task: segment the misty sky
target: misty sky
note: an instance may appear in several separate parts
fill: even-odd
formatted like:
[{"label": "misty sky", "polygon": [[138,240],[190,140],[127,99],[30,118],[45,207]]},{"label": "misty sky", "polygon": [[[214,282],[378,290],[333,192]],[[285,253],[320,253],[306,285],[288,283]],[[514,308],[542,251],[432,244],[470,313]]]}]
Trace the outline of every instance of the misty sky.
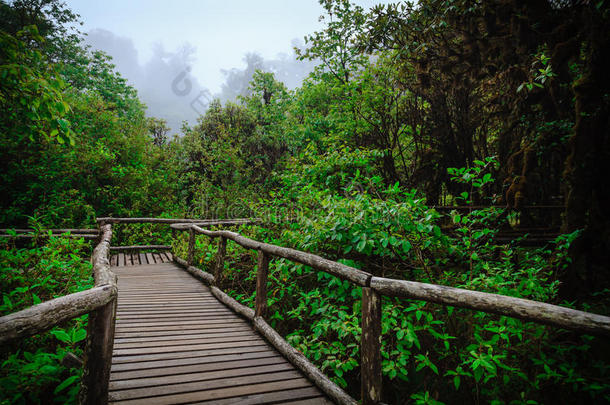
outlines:
[{"label": "misty sky", "polygon": [[[179,129],[179,123],[184,120],[193,123],[199,112],[192,105],[203,90],[213,95],[220,95],[227,76],[221,70],[245,69],[244,56],[249,53],[256,53],[266,60],[283,61],[283,69],[295,69],[293,76],[299,78],[309,69],[284,63],[293,57],[292,42],[323,27],[318,18],[324,11],[316,0],[178,0],[172,1],[144,0],[67,0],[68,7],[80,15],[84,25],[79,29],[88,35],[88,42],[95,48],[101,49],[112,56],[118,69],[139,92],[141,98],[149,108],[149,114],[167,119],[174,130]],[[172,91],[172,81],[187,68],[192,90],[181,96]],[[371,7],[376,1],[360,0],[354,2],[366,8]]]}]

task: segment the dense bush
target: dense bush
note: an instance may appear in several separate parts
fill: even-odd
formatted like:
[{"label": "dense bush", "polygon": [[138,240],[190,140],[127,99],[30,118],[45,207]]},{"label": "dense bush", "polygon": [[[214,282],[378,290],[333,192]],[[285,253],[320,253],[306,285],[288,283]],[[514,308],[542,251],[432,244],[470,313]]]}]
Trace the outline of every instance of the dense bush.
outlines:
[{"label": "dense bush", "polygon": [[[68,352],[82,358],[87,316],[83,316],[53,328],[50,332],[34,336],[2,348],[1,353],[0,386],[0,403],[5,404],[60,403],[76,403],[81,371],[80,367],[70,367],[61,363]],[[88,241],[59,237],[50,237],[48,241],[43,233],[33,243],[34,247],[16,247],[6,239],[0,242],[0,291],[2,291],[2,303],[0,307],[0,315],[5,315],[56,297],[91,288],[93,284],[91,266],[87,259],[91,251]]]}]

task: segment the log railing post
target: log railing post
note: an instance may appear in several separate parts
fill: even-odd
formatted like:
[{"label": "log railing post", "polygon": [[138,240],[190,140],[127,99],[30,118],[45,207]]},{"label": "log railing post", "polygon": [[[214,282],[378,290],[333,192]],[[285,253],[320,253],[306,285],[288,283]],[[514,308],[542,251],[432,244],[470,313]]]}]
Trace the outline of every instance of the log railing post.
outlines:
[{"label": "log railing post", "polygon": [[109,255],[112,235],[111,225],[101,222],[100,227],[101,240],[94,250],[92,257],[94,277],[96,287],[109,286],[114,290],[114,296],[112,300],[103,306],[89,314],[83,376],[81,382],[81,391],[79,395],[79,403],[89,405],[102,405],[108,403],[108,390],[114,340],[116,310],[117,302],[117,276],[110,271]]},{"label": "log railing post", "polygon": [[86,360],[87,369],[84,376],[82,395],[80,403],[86,405],[105,405],[108,401],[108,390],[114,339],[116,308],[116,298],[99,309],[94,311],[89,314],[88,328],[87,333],[89,337],[87,350],[88,356]]},{"label": "log railing post", "polygon": [[381,401],[382,385],[381,354],[381,295],[371,288],[367,287],[362,287],[362,323],[361,352],[361,392],[363,405],[377,404]]},{"label": "log railing post", "polygon": [[214,274],[215,281],[217,285],[220,283],[220,279],[224,267],[224,263],[226,251],[226,239],[224,236],[220,236],[218,242],[218,248],[216,262],[216,266]]},{"label": "log railing post", "polygon": [[259,249],[258,256],[258,265],[256,289],[255,310],[255,316],[259,316],[264,317],[267,311],[267,288],[268,272],[269,260],[270,258],[268,254],[260,250]]},{"label": "log railing post", "polygon": [[193,229],[189,229],[189,240],[188,249],[187,260],[188,266],[191,266],[193,262],[194,253],[195,239],[195,233]]}]

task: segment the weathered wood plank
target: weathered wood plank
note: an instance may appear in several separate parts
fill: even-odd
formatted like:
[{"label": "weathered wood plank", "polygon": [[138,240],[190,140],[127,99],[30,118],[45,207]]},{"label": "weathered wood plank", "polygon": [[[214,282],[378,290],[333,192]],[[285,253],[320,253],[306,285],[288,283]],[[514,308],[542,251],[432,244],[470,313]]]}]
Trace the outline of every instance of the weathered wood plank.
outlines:
[{"label": "weathered wood plank", "polygon": [[123,342],[119,342],[115,341],[114,348],[116,350],[129,349],[136,349],[153,348],[161,350],[175,346],[185,347],[186,346],[221,343],[248,342],[252,342],[260,339],[258,336],[250,334],[246,335],[237,335],[231,336],[227,334],[220,337],[202,337],[190,339],[175,340],[155,341]]},{"label": "weathered wood plank", "polygon": [[146,253],[147,259],[147,261],[149,265],[151,265],[155,264],[155,262],[152,253],[148,252]]},{"label": "weathered wood plank", "polygon": [[268,352],[258,352],[218,356],[213,356],[219,361],[213,362],[209,362],[207,357],[204,362],[200,359],[187,359],[187,361],[178,360],[150,362],[156,365],[152,367],[145,363],[137,363],[138,370],[116,371],[113,367],[111,377],[111,381],[116,381],[172,375],[191,373],[202,373],[224,371],[224,370],[267,365],[278,364],[287,364],[286,360],[282,358],[279,354],[270,351]]},{"label": "weathered wood plank", "polygon": [[151,354],[166,353],[187,351],[215,349],[241,347],[251,345],[265,345],[264,341],[250,340],[249,339],[232,342],[210,343],[187,345],[181,345],[165,347],[142,348],[124,349],[117,349],[113,351],[113,356],[125,356],[145,354]]},{"label": "weathered wood plank", "polygon": [[[109,397],[110,401],[120,401],[129,399],[144,398],[151,400],[153,402],[157,400],[158,396],[182,393],[190,393],[196,390],[200,391],[207,390],[217,390],[220,388],[246,386],[247,389],[252,384],[256,384],[297,379],[303,379],[298,372],[292,370],[265,374],[258,374],[251,376],[243,376],[231,378],[225,378],[212,381],[207,381],[150,387],[126,390],[114,391],[110,393]],[[198,398],[201,399],[201,393]]]},{"label": "weathered wood plank", "polygon": [[200,362],[202,357],[211,358],[214,356],[229,355],[241,355],[251,353],[267,352],[273,349],[267,345],[253,346],[246,346],[221,349],[201,350],[183,352],[164,353],[152,354],[145,354],[134,356],[113,357],[112,362],[113,368],[115,365],[118,367],[125,364],[129,364],[145,362],[147,366],[154,361],[160,361],[167,362],[168,366],[173,361],[193,361]]},{"label": "weathered wood plank", "polygon": [[210,333],[196,333],[182,334],[180,335],[176,334],[169,336],[158,336],[136,337],[122,337],[120,338],[115,336],[114,341],[115,345],[122,343],[145,342],[149,343],[156,342],[163,342],[168,340],[174,342],[182,340],[199,339],[210,339],[237,336],[256,336],[252,331],[245,328],[235,330],[229,330],[223,329],[219,331]]},{"label": "weathered wood plank", "polygon": [[147,261],[147,259],[145,253],[139,253],[139,259],[141,264],[143,265],[150,264]]},{"label": "weathered wood plank", "polygon": [[[281,403],[283,404],[296,399],[299,401],[311,401],[310,404],[317,404],[322,405],[331,404],[333,403],[321,396],[319,390],[313,387],[307,387],[303,388],[291,389],[264,393],[255,395],[248,395],[215,400],[212,402],[216,405],[231,405],[235,404],[244,405],[256,405],[264,403]],[[197,403],[200,404],[211,403],[206,401]],[[304,400],[301,398],[307,398]]]},{"label": "weathered wood plank", "polygon": [[130,379],[111,382],[109,387],[110,391],[114,391],[139,388],[165,386],[171,384],[181,384],[193,382],[200,382],[218,379],[226,379],[238,377],[289,371],[295,372],[293,366],[284,360],[276,360],[275,364],[259,364],[262,362],[254,362],[253,366],[226,369],[218,371],[205,372],[197,371],[193,373],[183,373],[181,369],[179,375],[166,375],[159,377],[142,377],[135,379]]},{"label": "weathered wood plank", "polygon": [[310,386],[309,382],[301,377],[297,379],[256,384],[246,386],[222,388],[205,391],[204,395],[200,392],[195,392],[162,396],[149,398],[145,398],[116,402],[111,402],[111,404],[140,405],[145,405],[149,404],[154,405],[171,405],[179,403],[191,403],[201,401],[202,395],[209,399],[210,403],[216,403],[219,399],[261,393],[301,388]]},{"label": "weathered wood plank", "polygon": [[159,337],[162,338],[167,338],[168,336],[178,338],[183,335],[204,334],[210,334],[226,332],[231,333],[237,331],[250,331],[251,329],[250,325],[244,324],[238,324],[236,325],[220,325],[220,327],[204,328],[190,328],[174,330],[151,331],[147,330],[137,331],[125,331],[117,330],[115,334],[115,339],[126,338],[140,338],[147,339]]}]

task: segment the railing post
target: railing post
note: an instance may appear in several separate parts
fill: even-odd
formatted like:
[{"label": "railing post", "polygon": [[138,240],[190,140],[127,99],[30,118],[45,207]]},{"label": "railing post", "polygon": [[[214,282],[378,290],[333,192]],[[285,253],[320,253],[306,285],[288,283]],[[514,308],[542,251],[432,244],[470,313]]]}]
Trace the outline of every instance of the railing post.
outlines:
[{"label": "railing post", "polygon": [[218,242],[217,260],[214,275],[215,281],[217,285],[220,283],[220,278],[224,267],[224,263],[226,251],[226,244],[227,242],[225,236],[220,236]]},{"label": "railing post", "polygon": [[382,385],[381,354],[381,295],[373,289],[369,287],[362,287],[362,323],[361,352],[361,392],[363,405],[376,404],[381,401]]},{"label": "railing post", "polygon": [[268,275],[269,255],[263,251],[259,250],[258,255],[258,263],[257,280],[256,289],[255,312],[255,316],[259,316],[263,317],[266,315],[267,307],[267,285]]},{"label": "railing post", "polygon": [[83,376],[81,395],[79,403],[87,405],[105,405],[108,401],[108,390],[114,339],[116,307],[116,297],[111,302],[89,314],[88,329],[87,331],[88,339],[86,351],[85,368]]},{"label": "railing post", "polygon": [[107,228],[110,235],[106,247],[102,245],[105,233],[101,230],[106,226],[103,221],[99,224],[101,239],[92,256],[93,268],[96,286],[105,285],[114,286],[114,296],[112,300],[102,307],[90,313],[88,321],[83,375],[81,381],[81,390],[79,394],[79,403],[89,405],[104,405],[108,403],[108,391],[114,340],[117,299],[117,276],[110,272],[109,253],[112,235],[111,228]]},{"label": "railing post", "polygon": [[195,233],[193,229],[189,229],[189,240],[188,249],[187,262],[188,266],[191,266],[193,262],[194,253],[195,237]]}]

